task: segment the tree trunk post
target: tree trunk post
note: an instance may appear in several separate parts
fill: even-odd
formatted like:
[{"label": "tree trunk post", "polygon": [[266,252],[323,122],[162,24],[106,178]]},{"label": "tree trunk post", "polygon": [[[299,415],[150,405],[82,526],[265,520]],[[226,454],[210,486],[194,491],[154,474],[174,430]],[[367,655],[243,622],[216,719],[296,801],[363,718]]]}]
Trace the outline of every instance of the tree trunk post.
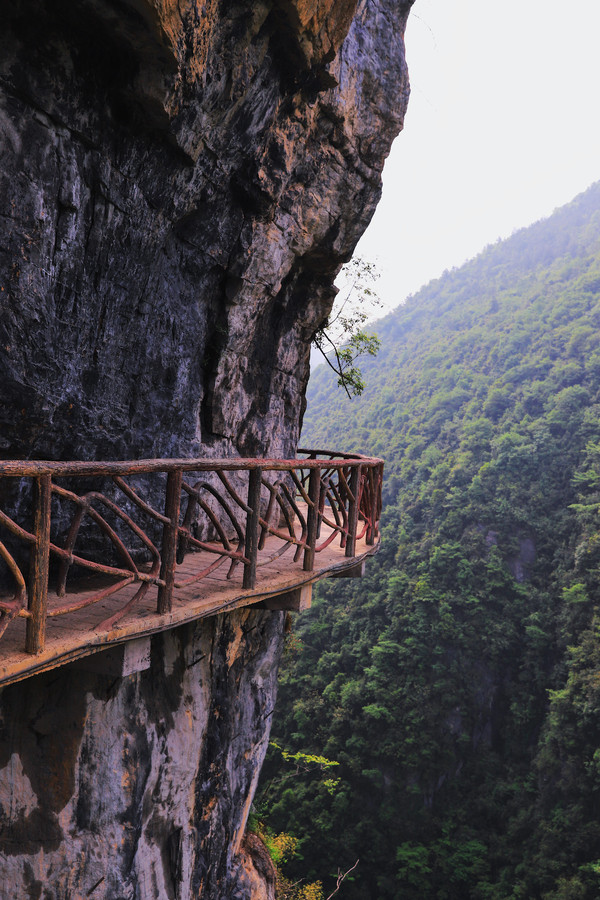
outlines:
[{"label": "tree trunk post", "polygon": [[157,614],[169,613],[172,608],[172,601],[175,577],[179,522],[182,476],[182,470],[175,470],[168,473],[165,504],[165,516],[169,519],[169,523],[164,525],[161,552],[161,564],[160,577],[164,584],[159,586],[157,608]]},{"label": "tree trunk post", "polygon": [[304,571],[312,571],[314,567],[315,551],[316,542],[319,528],[319,507],[321,488],[321,474],[319,468],[314,467],[310,471],[308,493],[310,501],[308,505],[306,547],[304,558],[303,567]]},{"label": "tree trunk post", "polygon": [[245,556],[248,561],[245,563],[243,579],[243,589],[254,589],[256,582],[256,569],[260,527],[260,504],[262,473],[262,468],[252,468],[249,473],[248,500],[245,541]]},{"label": "tree trunk post", "polygon": [[357,525],[358,527],[359,507],[359,494],[362,471],[362,466],[359,465],[352,468],[350,475],[349,482],[350,497],[348,511],[348,536],[345,549],[345,553],[346,557],[350,557],[355,556]]},{"label": "tree trunk post", "polygon": [[38,655],[44,648],[45,642],[48,586],[52,487],[50,475],[46,474],[35,478],[34,533],[36,537],[36,542],[33,548],[30,572],[29,609],[31,616],[27,621],[26,632],[26,652]]}]

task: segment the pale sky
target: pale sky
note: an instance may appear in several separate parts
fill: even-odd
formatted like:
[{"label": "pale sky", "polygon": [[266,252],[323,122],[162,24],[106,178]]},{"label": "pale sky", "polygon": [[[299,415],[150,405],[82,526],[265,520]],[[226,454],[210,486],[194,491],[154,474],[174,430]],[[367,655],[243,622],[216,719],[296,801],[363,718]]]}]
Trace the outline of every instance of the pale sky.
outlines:
[{"label": "pale sky", "polygon": [[416,0],[405,36],[412,91],[404,129],[395,142],[385,168],[383,199],[355,254],[377,264],[381,276],[376,287],[387,312],[428,281],[478,253],[487,244],[545,216],[600,178],[600,0],[505,0],[501,4],[487,0]]}]

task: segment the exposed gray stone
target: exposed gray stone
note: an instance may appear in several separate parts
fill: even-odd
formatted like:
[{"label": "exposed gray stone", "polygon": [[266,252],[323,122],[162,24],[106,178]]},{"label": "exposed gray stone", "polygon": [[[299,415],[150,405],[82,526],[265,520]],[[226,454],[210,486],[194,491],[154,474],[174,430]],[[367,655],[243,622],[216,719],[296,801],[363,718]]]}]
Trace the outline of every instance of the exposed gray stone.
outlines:
[{"label": "exposed gray stone", "polygon": [[[2,451],[5,457],[92,458],[177,455],[286,454],[294,452],[308,367],[309,339],[328,311],[333,278],[368,223],[380,194],[380,172],[393,135],[399,130],[408,93],[401,36],[409,2],[361,2],[343,43],[353,4],[140,2],[17,0],[0,12],[0,113],[2,152],[0,179],[0,355]],[[328,28],[338,5],[344,13]]]},{"label": "exposed gray stone", "polygon": [[85,673],[73,665],[4,689],[0,697],[0,896],[4,899],[37,895],[31,885],[43,884],[46,896],[62,900],[91,896],[105,900],[144,898],[235,897],[247,880],[239,852],[250,802],[267,745],[275,694],[277,666],[282,640],[282,613],[245,610],[174,630],[152,638],[152,668],[126,677]]},{"label": "exposed gray stone", "polygon": [[[380,195],[382,163],[402,122],[408,94],[402,35],[411,0],[14,0],[0,9],[0,452],[4,458],[120,458],[166,456],[294,455],[299,435],[312,336],[327,315],[334,295],[333,279],[371,218]],[[282,613],[245,611],[152,638],[152,667],[123,679],[65,669],[7,688],[0,696],[0,898],[125,900],[249,897],[268,870],[242,841],[244,824],[267,741],[281,638]]]}]

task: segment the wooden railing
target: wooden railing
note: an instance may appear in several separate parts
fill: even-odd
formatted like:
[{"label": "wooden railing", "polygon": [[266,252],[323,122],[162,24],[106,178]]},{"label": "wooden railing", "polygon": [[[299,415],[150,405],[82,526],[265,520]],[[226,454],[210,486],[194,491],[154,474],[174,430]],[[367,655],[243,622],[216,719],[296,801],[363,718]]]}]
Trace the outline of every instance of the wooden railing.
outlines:
[{"label": "wooden railing", "polygon": [[[337,539],[347,557],[353,557],[359,538],[371,546],[377,542],[383,463],[377,459],[318,451],[299,451],[303,459],[153,460],[118,462],[68,462],[0,461],[0,497],[8,496],[7,511],[0,510],[0,567],[5,584],[13,582],[0,596],[0,637],[16,617],[26,618],[25,651],[35,655],[44,649],[47,619],[73,613],[135,584],[138,590],[100,626],[109,631],[141,600],[152,586],[157,586],[157,614],[169,614],[175,591],[207,578],[217,567],[228,565],[227,579],[241,578],[241,590],[251,590],[256,586],[257,568],[288,552],[308,572],[313,571],[316,555]],[[210,561],[191,577],[178,578],[178,568],[187,554],[194,551],[207,553]],[[94,588],[83,593],[73,588],[85,575]]]}]

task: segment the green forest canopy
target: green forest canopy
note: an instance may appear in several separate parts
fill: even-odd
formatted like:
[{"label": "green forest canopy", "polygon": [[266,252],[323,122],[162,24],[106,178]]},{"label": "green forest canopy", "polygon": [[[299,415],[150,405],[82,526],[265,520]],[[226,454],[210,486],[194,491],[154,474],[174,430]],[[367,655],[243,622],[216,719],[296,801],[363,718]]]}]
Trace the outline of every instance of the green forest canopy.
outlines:
[{"label": "green forest canopy", "polygon": [[[333,883],[329,877],[361,860],[338,894],[347,900],[534,900],[596,900],[600,895],[600,648],[598,640],[600,585],[600,182],[548,218],[486,249],[479,257],[435,280],[376,326],[381,340],[380,354],[362,365],[367,386],[361,398],[348,401],[325,365],[311,379],[303,438],[305,446],[359,451],[385,458],[383,543],[362,580],[326,583],[310,610],[297,620],[283,668],[273,733],[276,743],[267,760],[256,809],[271,829],[296,836],[300,853],[288,865],[288,877]],[[323,757],[340,765],[289,765],[293,753]]]}]

